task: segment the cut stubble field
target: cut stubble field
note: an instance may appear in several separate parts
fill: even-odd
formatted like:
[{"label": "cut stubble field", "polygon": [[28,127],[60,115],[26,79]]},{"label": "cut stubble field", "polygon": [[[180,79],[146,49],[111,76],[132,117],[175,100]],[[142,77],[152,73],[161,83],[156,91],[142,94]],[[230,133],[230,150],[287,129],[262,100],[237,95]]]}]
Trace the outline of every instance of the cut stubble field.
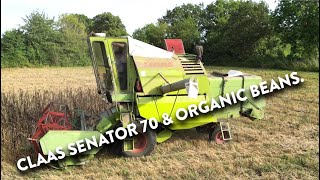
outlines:
[{"label": "cut stubble field", "polygon": [[[102,110],[107,106],[96,93],[96,87],[94,75],[91,67],[75,68],[48,68],[34,69],[30,68],[12,69],[1,69],[1,126],[1,143],[2,147],[1,174],[4,179],[30,178],[49,179],[318,179],[319,163],[319,73],[297,72],[305,80],[300,87],[287,88],[281,91],[270,95],[266,97],[267,104],[264,120],[252,121],[246,118],[230,119],[233,138],[230,142],[220,145],[209,142],[207,134],[199,134],[194,130],[180,131],[174,134],[172,138],[165,142],[157,145],[156,149],[150,156],[134,158],[117,157],[110,155],[103,150],[96,155],[94,159],[82,166],[69,167],[64,170],[57,170],[44,166],[34,169],[22,174],[16,169],[15,161],[33,152],[26,138],[31,136],[36,119],[45,104],[57,95],[59,100],[64,100],[72,107],[79,106],[93,114]],[[232,68],[244,72],[261,76],[265,80],[269,81],[290,73],[292,71],[271,70],[206,66],[207,72],[215,71],[226,72]],[[30,99],[20,108],[22,101],[26,96]],[[18,138],[11,135],[19,133],[23,134]],[[33,96],[46,102],[38,102]],[[12,113],[18,112],[16,119]]]}]

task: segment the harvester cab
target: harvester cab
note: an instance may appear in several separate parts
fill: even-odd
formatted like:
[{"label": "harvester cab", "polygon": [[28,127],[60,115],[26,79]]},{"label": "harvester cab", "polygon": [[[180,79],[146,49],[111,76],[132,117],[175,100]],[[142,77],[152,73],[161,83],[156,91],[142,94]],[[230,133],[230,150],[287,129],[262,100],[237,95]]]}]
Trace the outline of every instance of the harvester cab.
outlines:
[{"label": "harvester cab", "polygon": [[[127,156],[138,156],[149,155],[155,147],[156,143],[161,143],[170,138],[175,131],[195,128],[199,132],[209,134],[209,140],[220,144],[232,138],[229,123],[225,120],[244,116],[254,119],[263,119],[265,103],[264,98],[250,98],[249,85],[258,84],[262,81],[261,77],[232,70],[228,73],[207,73],[201,60],[203,51],[202,47],[198,45],[196,55],[186,53],[181,39],[165,39],[166,50],[151,45],[129,37],[110,38],[103,33],[93,33],[87,38],[97,85],[97,91],[103,98],[112,103],[112,107],[101,113],[99,122],[95,131],[73,130],[68,129],[58,130],[49,130],[43,136],[38,138],[42,152],[46,156],[48,151],[60,147],[66,147],[69,143],[73,143],[81,138],[96,136],[98,140],[100,135],[110,130],[115,130],[120,127],[126,128],[131,122],[137,125],[138,134],[132,137],[121,140],[116,140],[107,147],[110,152]],[[240,95],[247,96],[247,100],[212,111],[209,106],[215,100],[219,101],[220,96],[225,96],[229,93],[238,91],[240,89],[245,89]],[[97,148],[86,153],[75,161],[73,156],[69,156],[60,164],[67,165],[78,164],[75,162],[83,162],[101,149]],[[157,124],[156,128],[149,128],[145,133],[141,124],[143,120],[152,121],[157,121],[150,124]],[[164,122],[170,118],[170,125]]]},{"label": "harvester cab", "polygon": [[134,72],[131,67],[133,66],[132,62],[127,59],[129,59],[128,52],[128,42],[126,38],[119,38],[111,40],[101,41],[96,38],[92,38],[90,43],[91,45],[92,63],[93,61],[94,72],[96,77],[98,93],[106,97],[111,104],[113,101],[118,102],[128,102],[132,101],[132,81],[135,77]]}]

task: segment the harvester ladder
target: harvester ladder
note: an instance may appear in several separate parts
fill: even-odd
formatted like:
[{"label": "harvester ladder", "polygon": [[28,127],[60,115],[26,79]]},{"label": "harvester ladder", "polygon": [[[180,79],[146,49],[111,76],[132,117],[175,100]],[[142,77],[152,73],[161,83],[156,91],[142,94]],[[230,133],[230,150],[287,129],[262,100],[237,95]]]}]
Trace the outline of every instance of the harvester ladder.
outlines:
[{"label": "harvester ladder", "polygon": [[196,60],[196,56],[194,55],[185,54],[183,55],[179,55],[180,61],[181,64],[183,68],[186,75],[205,75],[206,73],[205,69],[202,63],[202,62]]},{"label": "harvester ladder", "polygon": [[230,140],[232,139],[231,134],[231,130],[229,124],[229,122],[227,122],[221,121],[220,124],[220,129],[222,134],[223,140]]}]

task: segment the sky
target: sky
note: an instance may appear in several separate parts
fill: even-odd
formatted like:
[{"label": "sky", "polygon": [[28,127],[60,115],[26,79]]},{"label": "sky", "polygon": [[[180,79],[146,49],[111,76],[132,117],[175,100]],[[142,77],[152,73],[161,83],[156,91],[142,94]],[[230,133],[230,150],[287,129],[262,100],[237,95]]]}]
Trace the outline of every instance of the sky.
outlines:
[{"label": "sky", "polygon": [[[66,13],[76,13],[83,14],[91,18],[98,14],[105,12],[110,12],[114,15],[119,16],[126,27],[127,32],[131,35],[134,30],[144,26],[145,24],[157,22],[157,19],[165,15],[166,11],[171,9],[184,3],[190,3],[195,4],[204,3],[204,5],[209,4],[215,0],[160,0],[156,1],[140,0],[126,0],[128,1],[120,0],[1,0],[1,35],[6,31],[24,24],[23,18],[31,14],[32,11],[37,10],[41,12],[45,12],[50,18],[54,17],[57,19],[59,15]],[[274,10],[277,4],[275,0],[263,0],[268,4],[270,9]],[[258,2],[261,0],[252,0]]]}]

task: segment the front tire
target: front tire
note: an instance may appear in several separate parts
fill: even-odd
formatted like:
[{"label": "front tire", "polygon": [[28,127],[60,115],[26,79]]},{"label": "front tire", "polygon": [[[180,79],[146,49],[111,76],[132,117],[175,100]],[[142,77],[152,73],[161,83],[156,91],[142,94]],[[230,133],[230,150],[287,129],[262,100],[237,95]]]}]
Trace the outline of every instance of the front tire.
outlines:
[{"label": "front tire", "polygon": [[147,130],[145,133],[139,132],[138,131],[138,135],[134,136],[134,149],[129,151],[123,151],[122,154],[127,157],[134,157],[147,156],[151,154],[151,153],[154,149],[156,145],[156,133],[154,130],[148,129]]},{"label": "front tire", "polygon": [[215,141],[217,145],[218,144],[224,144],[225,142],[225,140],[223,140],[223,136],[220,128],[220,125],[218,125],[214,127],[210,133],[209,131],[209,140],[210,142]]}]

